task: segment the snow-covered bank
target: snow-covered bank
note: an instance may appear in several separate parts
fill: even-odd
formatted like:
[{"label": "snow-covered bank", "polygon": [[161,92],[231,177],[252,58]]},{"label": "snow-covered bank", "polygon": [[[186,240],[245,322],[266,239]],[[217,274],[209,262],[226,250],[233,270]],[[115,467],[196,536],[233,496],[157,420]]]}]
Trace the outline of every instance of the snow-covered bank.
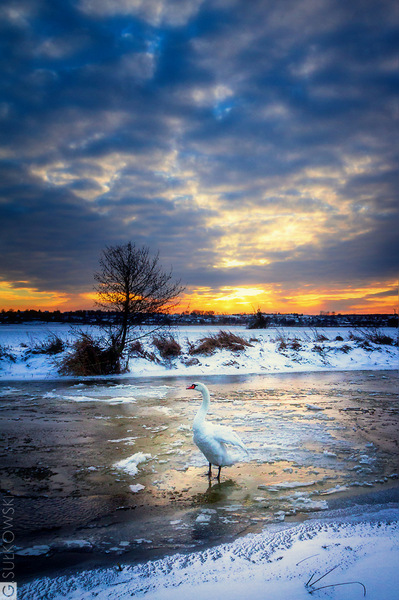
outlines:
[{"label": "snow-covered bank", "polygon": [[250,535],[210,549],[189,554],[176,554],[163,559],[101,570],[87,571],[75,575],[55,578],[41,578],[19,588],[19,598],[23,600],[45,598],[49,600],[87,600],[94,597],[98,600],[123,600],[134,597],[143,597],[147,600],[176,600],[194,597],[198,600],[215,600],[227,595],[230,600],[277,598],[284,600],[305,600],[311,597],[353,600],[361,599],[366,591],[368,600],[397,599],[399,586],[399,540],[398,509],[381,508],[357,518],[310,522],[276,531]]},{"label": "snow-covered bank", "polygon": [[[154,345],[152,335],[141,338],[142,352],[130,358],[126,376],[158,376],[177,375],[196,376],[205,375],[256,374],[329,370],[376,370],[397,369],[399,365],[399,350],[396,343],[397,333],[396,329],[387,328],[381,329],[382,334],[393,340],[393,344],[375,342],[372,336],[367,337],[367,332],[358,332],[344,328],[313,329],[309,328],[290,328],[259,330],[247,330],[239,325],[229,329],[250,343],[242,350],[217,349],[211,354],[192,353],[192,349],[204,337],[216,334],[220,328],[204,326],[200,327],[178,327],[167,333],[180,344],[181,353],[173,358],[163,359]],[[66,325],[56,324],[50,327],[39,325],[0,326],[0,345],[3,351],[0,355],[0,379],[43,379],[60,377],[58,370],[59,363],[69,350],[53,355],[32,352],[32,347],[41,343],[54,334],[71,345],[76,333]],[[94,335],[99,330],[87,327]]]}]

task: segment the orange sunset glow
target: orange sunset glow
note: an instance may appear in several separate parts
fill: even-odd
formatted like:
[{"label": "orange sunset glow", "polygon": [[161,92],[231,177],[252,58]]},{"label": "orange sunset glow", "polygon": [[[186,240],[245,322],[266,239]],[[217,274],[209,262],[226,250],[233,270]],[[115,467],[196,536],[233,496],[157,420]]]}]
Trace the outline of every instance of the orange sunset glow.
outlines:
[{"label": "orange sunset glow", "polygon": [[[392,295],[384,295],[386,288],[383,284],[370,288],[351,288],[344,290],[328,290],[304,289],[300,295],[297,290],[282,290],[281,286],[235,287],[225,287],[215,291],[207,287],[188,289],[182,295],[176,312],[199,310],[213,311],[217,314],[252,313],[259,308],[266,313],[294,313],[317,314],[321,311],[335,311],[334,307],[345,306],[345,309],[335,312],[366,314],[391,314],[395,312],[397,304],[395,282],[391,282],[388,287],[392,291]],[[4,282],[0,286],[0,296],[2,300],[2,309],[25,310],[29,309],[42,310],[59,310],[64,311],[96,308],[95,301],[97,295],[93,292],[71,295],[55,292],[42,292],[28,286],[18,288]]]}]

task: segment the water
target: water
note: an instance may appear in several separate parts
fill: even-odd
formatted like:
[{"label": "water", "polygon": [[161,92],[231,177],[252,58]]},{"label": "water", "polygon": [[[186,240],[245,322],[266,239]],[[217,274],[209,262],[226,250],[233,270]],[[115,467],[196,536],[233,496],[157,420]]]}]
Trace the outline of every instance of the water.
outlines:
[{"label": "water", "polygon": [[192,442],[191,423],[201,400],[199,394],[185,389],[190,382],[183,378],[83,381],[0,383],[0,406],[3,423],[2,468],[2,493],[12,497],[16,511],[15,534],[21,565],[21,578],[67,566],[97,565],[109,561],[136,560],[178,549],[184,551],[232,539],[244,533],[292,520],[301,520],[316,512],[327,510],[334,499],[396,486],[398,469],[398,375],[391,372],[368,372],[291,374],[245,377],[203,377],[211,392],[210,420],[232,426],[248,447],[249,456],[243,455],[235,466],[223,469],[220,482],[206,478],[207,462]]}]

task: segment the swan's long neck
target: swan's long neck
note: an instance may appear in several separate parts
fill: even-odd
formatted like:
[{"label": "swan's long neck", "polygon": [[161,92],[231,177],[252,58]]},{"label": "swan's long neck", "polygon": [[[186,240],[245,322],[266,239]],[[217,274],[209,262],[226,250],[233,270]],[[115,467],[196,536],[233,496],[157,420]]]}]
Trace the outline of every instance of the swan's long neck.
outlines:
[{"label": "swan's long neck", "polygon": [[210,397],[209,392],[206,388],[201,391],[203,400],[201,405],[194,419],[193,428],[200,426],[205,420],[206,415],[208,411],[210,403]]}]

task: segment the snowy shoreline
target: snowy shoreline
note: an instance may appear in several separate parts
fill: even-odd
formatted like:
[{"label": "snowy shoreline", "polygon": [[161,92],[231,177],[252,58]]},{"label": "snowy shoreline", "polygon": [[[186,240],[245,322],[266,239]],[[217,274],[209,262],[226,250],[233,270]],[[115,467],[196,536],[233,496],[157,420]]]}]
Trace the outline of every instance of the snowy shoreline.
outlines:
[{"label": "snowy shoreline", "polygon": [[[132,377],[198,376],[207,375],[241,375],[315,371],[394,370],[399,368],[399,349],[397,345],[397,329],[384,328],[380,331],[392,340],[393,344],[375,343],[367,337],[367,332],[357,333],[347,328],[286,328],[259,330],[248,330],[242,326],[234,326],[226,329],[247,340],[248,344],[242,352],[219,348],[210,355],[190,354],[190,349],[204,337],[217,334],[219,327],[201,326],[179,327],[166,331],[166,336],[171,335],[181,346],[180,356],[164,359],[154,346],[152,335],[142,338],[143,356],[138,355],[130,357],[127,373],[112,376],[120,379]],[[59,374],[58,369],[61,360],[70,350],[76,331],[64,324],[53,324],[50,328],[39,324],[0,326],[0,346],[6,351],[0,359],[0,380],[71,379]],[[54,334],[69,345],[69,350],[51,356],[31,350]],[[98,327],[86,327],[82,329],[95,335],[99,333]]]},{"label": "snowy shoreline", "polygon": [[45,597],[49,600],[87,600],[95,596],[97,600],[125,600],[137,595],[148,600],[182,600],[193,595],[199,600],[215,600],[226,593],[231,600],[262,600],[266,597],[277,597],[283,600],[303,600],[317,592],[316,597],[338,600],[358,600],[366,591],[368,600],[396,599],[399,582],[397,566],[399,558],[399,510],[396,506],[368,506],[351,514],[335,516],[267,529],[257,534],[249,534],[232,542],[185,554],[177,553],[155,560],[143,561],[137,564],[124,564],[112,567],[88,570],[68,575],[39,578],[19,587],[19,597],[23,600]]}]

